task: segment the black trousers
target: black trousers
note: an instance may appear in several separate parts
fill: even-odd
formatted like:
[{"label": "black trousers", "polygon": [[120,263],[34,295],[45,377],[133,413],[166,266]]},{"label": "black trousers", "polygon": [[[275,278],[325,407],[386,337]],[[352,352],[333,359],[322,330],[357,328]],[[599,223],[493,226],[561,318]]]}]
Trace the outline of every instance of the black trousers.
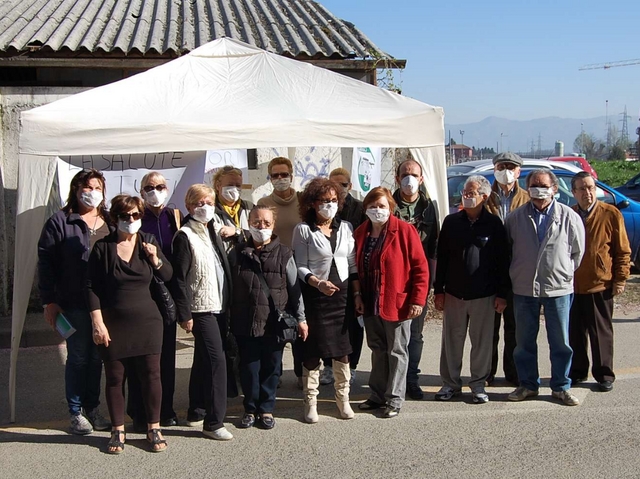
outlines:
[{"label": "black trousers", "polygon": [[[176,349],[177,327],[176,323],[164,326],[163,335],[163,341],[160,359],[160,377],[162,388],[162,397],[160,415],[160,419],[164,420],[176,417],[176,414],[173,408],[173,401],[175,388],[176,366]],[[128,369],[126,373],[127,377],[128,390],[127,413],[136,423],[147,424],[147,418],[143,400],[140,380],[135,370]]]},{"label": "black trousers", "polygon": [[495,377],[498,367],[498,361],[499,357],[498,350],[500,335],[501,317],[504,321],[504,337],[503,370],[505,379],[514,384],[518,384],[518,377],[513,355],[516,345],[516,329],[513,302],[513,293],[509,292],[507,299],[507,306],[502,314],[495,313],[495,317],[493,341],[492,364],[491,366],[490,377]]},{"label": "black trousers", "polygon": [[218,315],[211,313],[193,313],[192,317],[194,322],[193,329],[195,344],[194,356],[189,387],[190,402],[189,413],[203,405],[205,410],[204,425],[207,429],[216,430],[223,426],[223,421],[226,414],[227,396],[227,371],[225,354],[220,327],[218,323]]},{"label": "black trousers", "polygon": [[570,312],[569,333],[569,340],[573,353],[572,363],[569,375],[573,380],[587,378],[589,369],[588,340],[591,346],[592,362],[592,375],[597,382],[614,381],[615,377],[613,366],[614,340],[612,319],[613,307],[613,294],[611,289],[600,292],[589,294],[575,294]]}]

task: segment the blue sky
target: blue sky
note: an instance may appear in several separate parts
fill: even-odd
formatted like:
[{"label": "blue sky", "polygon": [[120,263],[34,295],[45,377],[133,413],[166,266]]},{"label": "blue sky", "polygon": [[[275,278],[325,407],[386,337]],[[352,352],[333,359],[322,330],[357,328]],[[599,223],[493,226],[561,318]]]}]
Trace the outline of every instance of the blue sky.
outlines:
[{"label": "blue sky", "polygon": [[582,65],[640,58],[640,1],[620,0],[611,2],[588,0],[471,1],[463,0],[449,2],[426,0],[318,0],[336,16],[353,23],[384,51],[408,61],[406,70],[397,77],[402,83],[403,94],[445,108],[446,122],[455,124],[478,121],[491,115],[516,120],[525,120],[550,116],[569,118],[590,118],[605,115],[607,99],[610,115],[621,113],[626,105],[631,116],[630,126],[637,126],[640,107],[640,64],[604,70],[578,71]]}]

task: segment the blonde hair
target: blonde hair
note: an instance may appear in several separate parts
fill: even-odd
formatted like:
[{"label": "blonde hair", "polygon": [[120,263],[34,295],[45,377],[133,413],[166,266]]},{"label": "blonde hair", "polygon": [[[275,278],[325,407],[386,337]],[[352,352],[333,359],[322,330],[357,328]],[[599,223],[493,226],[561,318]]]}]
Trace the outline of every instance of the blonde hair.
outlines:
[{"label": "blonde hair", "polygon": [[288,158],[284,157],[275,157],[269,162],[268,167],[268,174],[271,175],[272,169],[273,166],[280,165],[286,165],[288,168],[290,174],[292,175],[293,173],[293,167],[292,163]]},{"label": "blonde hair", "polygon": [[240,176],[242,179],[242,171],[235,167],[230,165],[226,165],[215,172],[212,182],[214,189],[220,180],[223,176],[234,175]]},{"label": "blonde hair", "polygon": [[140,190],[142,190],[150,181],[154,179],[159,181],[161,180],[166,186],[166,179],[160,172],[156,171],[151,171],[143,176],[141,183]]},{"label": "blonde hair", "polygon": [[345,168],[339,167],[331,171],[329,175],[329,179],[335,176],[344,176],[350,183],[351,181],[351,176],[349,172]]},{"label": "blonde hair", "polygon": [[185,205],[188,210],[191,207],[195,207],[202,199],[210,195],[215,202],[215,192],[211,186],[204,184],[195,184],[190,186],[185,196]]}]

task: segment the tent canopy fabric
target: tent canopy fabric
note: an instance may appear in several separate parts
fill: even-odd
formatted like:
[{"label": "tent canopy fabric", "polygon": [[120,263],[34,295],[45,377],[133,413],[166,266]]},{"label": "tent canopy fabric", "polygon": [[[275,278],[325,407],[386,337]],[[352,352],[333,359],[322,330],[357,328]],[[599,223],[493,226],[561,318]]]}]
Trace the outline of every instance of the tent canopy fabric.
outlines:
[{"label": "tent canopy fabric", "polygon": [[422,166],[427,189],[437,205],[441,222],[448,212],[444,138],[444,115],[443,110],[312,65],[276,55],[228,38],[222,38],[205,45],[178,59],[121,81],[90,90],[22,113],[20,147],[15,257],[14,288],[12,315],[12,344],[9,386],[11,421],[15,422],[15,401],[17,356],[37,261],[36,248],[55,171],[55,156],[150,153],[223,149],[267,148],[279,145],[294,147],[310,146],[355,147],[363,146],[407,147]]}]

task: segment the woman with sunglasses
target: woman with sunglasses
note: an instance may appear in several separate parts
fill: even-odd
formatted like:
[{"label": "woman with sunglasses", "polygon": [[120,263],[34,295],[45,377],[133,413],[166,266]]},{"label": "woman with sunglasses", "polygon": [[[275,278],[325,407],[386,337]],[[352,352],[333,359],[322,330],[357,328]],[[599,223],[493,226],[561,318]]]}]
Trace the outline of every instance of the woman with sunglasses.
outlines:
[{"label": "woman with sunglasses", "polygon": [[[163,175],[155,170],[148,173],[142,178],[140,188],[141,197],[144,201],[144,214],[142,221],[141,231],[152,235],[156,238],[163,253],[168,260],[172,262],[171,247],[173,237],[181,225],[182,215],[180,210],[166,207],[171,192]],[[160,418],[161,427],[178,426],[177,416],[173,408],[173,401],[175,386],[176,324],[164,324],[160,369],[162,389],[162,400]],[[128,395],[127,413],[133,420],[133,427],[135,432],[142,432],[146,431],[147,420],[141,393],[140,383],[134,371],[127,373]],[[166,285],[171,289],[171,283]]]},{"label": "woman with sunglasses", "polygon": [[123,194],[115,197],[111,203],[110,217],[117,226],[117,231],[97,242],[90,255],[86,295],[93,325],[93,341],[98,345],[105,365],[106,383],[106,397],[112,424],[112,431],[107,453],[116,454],[123,452],[125,443],[124,422],[125,409],[123,387],[126,370],[134,370],[141,383],[142,396],[147,416],[147,440],[150,444],[152,453],[166,451],[167,445],[160,431],[160,413],[162,393],[160,378],[160,355],[162,346],[163,320],[156,304],[151,296],[150,286],[154,276],[165,282],[171,279],[173,270],[152,234],[139,233],[142,222],[144,206],[140,198]]},{"label": "woman with sunglasses", "polygon": [[350,381],[349,355],[352,351],[349,339],[348,326],[345,313],[347,305],[348,284],[351,283],[356,308],[361,314],[363,307],[356,267],[353,229],[350,223],[341,221],[337,214],[343,203],[339,185],[327,178],[316,178],[307,185],[300,198],[300,217],[304,221],[296,226],[293,237],[293,248],[300,278],[303,282],[302,288],[309,333],[303,349],[303,370],[304,418],[307,423],[318,422],[317,401],[321,358],[333,358],[335,397],[341,419],[349,419],[355,416],[349,403]]},{"label": "woman with sunglasses", "polygon": [[[195,184],[188,189],[185,198],[185,206],[189,213],[173,241],[173,252],[176,286],[174,294],[180,326],[188,333],[193,333],[195,341],[194,354],[189,386],[189,402],[188,419],[189,425],[203,424],[203,435],[216,440],[230,440],[234,437],[224,426],[223,421],[226,413],[227,397],[227,374],[225,354],[223,346],[223,336],[226,331],[226,317],[232,291],[230,268],[221,238],[215,231],[213,222],[215,214],[215,194],[212,188],[204,184]],[[204,411],[201,410],[201,398],[204,402]]]},{"label": "woman with sunglasses", "polygon": [[246,241],[249,228],[248,221],[248,214],[253,205],[250,202],[240,199],[243,180],[241,170],[232,166],[224,166],[215,173],[213,180],[213,185],[216,192],[216,215],[214,218],[214,225],[216,232],[222,239],[227,253],[231,251],[236,244]]},{"label": "woman with sunglasses", "polygon": [[76,331],[66,339],[67,357],[65,368],[65,388],[70,417],[70,427],[73,434],[85,435],[95,430],[108,430],[111,426],[100,414],[98,410],[102,369],[102,362],[96,346],[92,339],[91,319],[84,300],[83,290],[85,286],[87,267],[90,253],[96,241],[113,231],[105,206],[104,196],[106,192],[105,178],[98,170],[80,171],[72,178],[66,205],[47,220],[44,226],[38,245],[38,284],[46,321],[54,328],[58,314],[63,314]]}]

